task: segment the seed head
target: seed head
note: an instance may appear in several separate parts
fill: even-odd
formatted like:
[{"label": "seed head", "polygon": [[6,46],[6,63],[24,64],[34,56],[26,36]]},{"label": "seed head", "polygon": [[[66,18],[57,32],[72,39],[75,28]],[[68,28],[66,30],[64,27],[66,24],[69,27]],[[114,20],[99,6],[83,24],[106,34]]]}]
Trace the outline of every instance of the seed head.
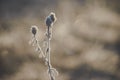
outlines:
[{"label": "seed head", "polygon": [[31,27],[31,31],[34,36],[35,36],[38,30],[38,27],[34,25],[32,26]]},{"label": "seed head", "polygon": [[46,25],[49,27],[53,26],[52,25],[56,20],[55,12],[54,14],[52,11],[46,19]]}]

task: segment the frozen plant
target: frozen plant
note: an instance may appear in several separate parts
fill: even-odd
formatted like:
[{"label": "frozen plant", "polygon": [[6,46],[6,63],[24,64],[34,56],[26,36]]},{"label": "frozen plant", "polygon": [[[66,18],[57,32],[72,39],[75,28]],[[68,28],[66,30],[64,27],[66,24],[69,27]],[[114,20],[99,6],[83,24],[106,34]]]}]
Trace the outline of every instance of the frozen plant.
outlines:
[{"label": "frozen plant", "polygon": [[36,50],[39,54],[39,58],[42,58],[45,62],[46,66],[47,64],[48,70],[47,71],[50,77],[50,80],[55,80],[55,76],[58,75],[58,71],[54,68],[52,66],[50,60],[50,52],[51,48],[50,45],[50,41],[52,37],[52,27],[54,23],[56,20],[56,18],[55,13],[51,12],[49,15],[48,17],[47,15],[46,21],[47,30],[46,28],[46,33],[45,37],[46,35],[46,40],[47,46],[45,47],[45,51],[43,51],[39,43],[39,41],[36,36],[38,32],[38,27],[34,25],[35,26],[31,26],[32,40],[31,38],[30,44],[32,44],[35,48]]}]

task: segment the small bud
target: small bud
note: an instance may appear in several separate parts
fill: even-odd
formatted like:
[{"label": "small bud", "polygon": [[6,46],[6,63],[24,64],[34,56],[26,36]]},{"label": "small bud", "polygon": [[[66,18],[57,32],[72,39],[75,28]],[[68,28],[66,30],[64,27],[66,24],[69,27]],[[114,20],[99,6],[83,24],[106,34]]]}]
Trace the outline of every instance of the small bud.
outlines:
[{"label": "small bud", "polygon": [[38,27],[34,25],[31,27],[31,31],[34,36],[35,36],[38,30]]},{"label": "small bud", "polygon": [[46,19],[46,25],[49,27],[53,26],[52,25],[56,20],[55,12],[54,14],[52,11]]}]

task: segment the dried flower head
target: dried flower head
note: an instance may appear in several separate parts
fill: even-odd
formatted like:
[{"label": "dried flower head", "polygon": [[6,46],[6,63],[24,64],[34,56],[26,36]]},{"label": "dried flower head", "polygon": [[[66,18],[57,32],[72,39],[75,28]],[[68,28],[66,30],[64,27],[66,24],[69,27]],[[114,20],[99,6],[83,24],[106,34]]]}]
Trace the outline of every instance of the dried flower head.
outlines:
[{"label": "dried flower head", "polygon": [[46,19],[46,25],[49,27],[53,26],[52,25],[56,20],[55,12],[54,14],[52,11]]},{"label": "dried flower head", "polygon": [[34,25],[32,26],[31,27],[31,31],[34,36],[37,34],[38,28],[38,27]]}]

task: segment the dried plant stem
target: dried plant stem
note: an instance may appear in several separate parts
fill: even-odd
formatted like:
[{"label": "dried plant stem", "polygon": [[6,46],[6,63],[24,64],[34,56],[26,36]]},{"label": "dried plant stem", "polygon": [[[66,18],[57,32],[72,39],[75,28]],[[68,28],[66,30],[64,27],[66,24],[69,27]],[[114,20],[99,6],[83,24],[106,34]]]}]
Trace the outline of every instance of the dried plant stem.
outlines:
[{"label": "dried plant stem", "polygon": [[36,49],[39,53],[39,58],[41,58],[42,56],[42,58],[45,62],[48,68],[48,72],[50,79],[51,80],[55,80],[55,76],[58,75],[58,71],[54,68],[52,67],[50,59],[50,53],[51,49],[50,42],[52,35],[51,37],[52,33],[52,27],[53,23],[57,20],[56,19],[55,13],[51,12],[50,14],[46,19],[46,24],[47,28],[46,35],[47,38],[46,39],[47,44],[45,50],[46,48],[45,52],[43,52],[38,40],[36,37],[36,35],[38,32],[38,27],[34,25],[31,27],[31,31],[33,36],[31,41],[31,45],[32,43],[34,47],[35,46]]},{"label": "dried plant stem", "polygon": [[52,68],[50,60],[50,42],[51,36],[50,27],[48,25],[47,34],[47,44],[48,42],[47,49],[48,60],[47,64],[48,66],[48,71],[50,78],[50,80],[54,80],[54,76],[52,74]]},{"label": "dried plant stem", "polygon": [[38,51],[40,51],[40,54],[38,55],[42,54],[42,57],[45,58],[45,56],[42,50],[36,37],[35,36],[35,41],[37,45]]},{"label": "dried plant stem", "polygon": [[[46,34],[47,38],[47,43],[46,52],[45,53],[43,52],[38,40],[37,39],[35,35],[34,35],[32,39],[34,39],[32,41],[34,45],[36,45],[38,53],[39,51],[39,56],[42,55],[42,58],[45,62],[48,67],[48,73],[50,77],[50,80],[55,80],[55,73],[58,74],[58,72],[52,67],[50,59],[50,50],[51,52],[50,47],[50,43],[52,31],[52,28],[51,31],[49,26],[47,29],[47,36]],[[41,58],[40,56],[39,58]]]}]

